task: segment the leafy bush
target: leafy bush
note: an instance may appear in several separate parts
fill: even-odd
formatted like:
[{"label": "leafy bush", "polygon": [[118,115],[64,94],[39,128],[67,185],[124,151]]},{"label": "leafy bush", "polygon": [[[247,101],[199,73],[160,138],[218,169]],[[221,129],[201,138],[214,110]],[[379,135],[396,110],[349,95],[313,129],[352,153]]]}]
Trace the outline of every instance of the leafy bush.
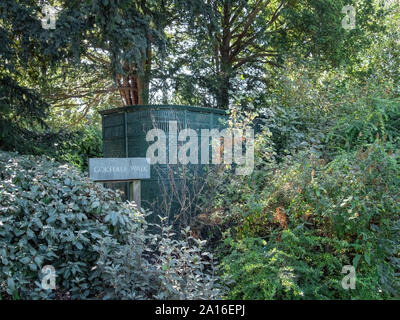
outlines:
[{"label": "leafy bush", "polygon": [[[53,131],[43,131],[35,132],[24,129],[18,129],[23,137],[17,142],[3,145],[3,149],[7,151],[15,151],[22,154],[41,155],[45,155],[54,159],[59,162],[72,164],[77,167],[82,171],[86,171],[88,167],[89,158],[102,157],[102,137],[101,132],[96,126],[90,126],[83,129],[74,131],[62,130],[57,132]],[[0,140],[0,147],[2,145]]]},{"label": "leafy bush", "polygon": [[[310,155],[303,153],[260,175],[257,171],[250,177],[236,178],[235,185],[241,185],[240,195],[225,208],[225,212],[236,225],[225,242],[223,264],[225,277],[230,286],[229,298],[238,299],[382,299],[398,297],[400,290],[399,275],[400,247],[400,182],[399,157],[390,151],[394,146],[377,143],[354,152],[341,154],[328,164],[314,154]],[[353,265],[356,269],[357,281],[356,290],[345,291],[341,285],[342,269],[344,265]],[[256,185],[263,183],[263,189],[247,187],[252,182]],[[220,198],[227,198],[223,191]],[[217,206],[222,210],[220,200]]]},{"label": "leafy bush", "polygon": [[46,127],[45,120],[48,112],[49,106],[46,102],[42,100],[39,94],[35,91],[22,86],[14,79],[7,75],[2,66],[0,73],[0,148],[5,148],[10,149],[24,145],[26,140],[30,138],[29,133],[33,131],[26,128],[34,128],[38,129]]},{"label": "leafy bush", "polygon": [[72,134],[72,139],[64,139],[59,141],[57,145],[55,158],[59,161],[66,162],[74,165],[83,171],[88,170],[89,158],[101,157],[103,153],[102,146],[102,135],[101,131],[96,127],[88,127],[81,130],[82,131],[77,131]]},{"label": "leafy bush", "polygon": [[[44,157],[20,156],[16,154],[0,152],[0,296],[4,298],[12,297],[16,299],[65,298],[79,299],[90,298],[166,298],[210,298],[219,295],[217,280],[213,274],[213,265],[199,243],[188,237],[181,241],[167,236],[161,237],[147,233],[147,225],[144,214],[136,210],[134,203],[123,202],[118,193],[91,182],[72,167],[51,162]],[[53,265],[56,271],[57,291],[43,290],[41,286],[41,268],[46,265]]]},{"label": "leafy bush", "polygon": [[393,143],[399,143],[400,131],[400,112],[398,99],[394,99],[377,97],[366,97],[364,101],[359,101],[352,106],[349,106],[345,114],[339,115],[339,118],[333,127],[329,131],[326,139],[329,144],[329,148],[336,152],[342,150],[353,150],[367,143],[372,143],[378,138],[384,138]]},{"label": "leafy bush", "polygon": [[206,241],[201,241],[190,236],[190,228],[182,229],[183,238],[177,239],[171,231],[173,226],[160,226],[162,233],[145,236],[135,233],[130,234],[128,240],[129,246],[119,246],[117,242],[107,243],[99,248],[100,258],[98,265],[104,274],[103,279],[110,289],[106,291],[106,298],[121,299],[146,299],[150,298],[161,299],[218,299],[223,295],[223,289],[219,285],[215,273],[217,269],[216,265],[211,254],[203,250]]},{"label": "leafy bush", "polygon": [[[348,72],[341,68],[331,70],[321,69],[321,65],[317,64],[312,60],[300,61],[289,59],[285,67],[277,73],[268,94],[257,106],[260,116],[266,123],[273,136],[274,148],[278,155],[277,160],[282,160],[285,156],[293,154],[300,150],[310,149],[322,152],[325,158],[330,159],[342,150],[354,150],[366,143],[373,143],[377,137],[384,138],[393,143],[399,145],[400,125],[399,92],[394,83],[392,77],[376,72],[376,64],[370,64],[375,73],[357,77],[350,76]],[[389,54],[385,48],[383,55]]]}]

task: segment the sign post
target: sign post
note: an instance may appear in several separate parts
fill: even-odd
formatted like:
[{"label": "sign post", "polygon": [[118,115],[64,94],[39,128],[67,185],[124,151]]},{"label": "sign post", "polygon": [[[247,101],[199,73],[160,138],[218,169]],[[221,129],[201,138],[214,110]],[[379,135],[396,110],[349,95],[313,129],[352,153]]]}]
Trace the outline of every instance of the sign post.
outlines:
[{"label": "sign post", "polygon": [[140,209],[141,205],[141,180],[134,180],[129,182],[129,200],[135,202]]},{"label": "sign post", "polygon": [[135,202],[140,209],[141,205],[141,180],[150,178],[150,159],[146,158],[91,158],[89,161],[89,176],[93,181],[100,182],[129,182],[129,186],[128,199]]}]

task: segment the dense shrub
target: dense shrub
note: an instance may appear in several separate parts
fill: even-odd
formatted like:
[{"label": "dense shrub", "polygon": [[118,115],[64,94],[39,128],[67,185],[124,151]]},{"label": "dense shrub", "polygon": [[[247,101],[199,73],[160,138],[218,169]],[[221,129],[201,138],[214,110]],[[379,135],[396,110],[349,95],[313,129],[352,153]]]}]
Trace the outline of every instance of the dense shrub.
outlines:
[{"label": "dense shrub", "polygon": [[71,138],[60,140],[55,147],[56,152],[54,156],[57,161],[66,162],[74,165],[83,171],[88,170],[89,157],[90,158],[102,157],[103,153],[102,142],[102,132],[96,127],[87,127],[81,130],[73,132]]},{"label": "dense shrub", "polygon": [[[399,259],[400,195],[398,154],[400,127],[399,101],[392,91],[375,81],[364,83],[348,79],[339,73],[303,74],[304,67],[297,71],[284,72],[278,87],[271,97],[271,101],[257,107],[258,116],[265,124],[264,131],[255,139],[255,169],[249,177],[238,177],[226,172],[216,179],[220,187],[213,196],[210,221],[219,220],[219,228],[225,230],[226,240],[220,251],[225,279],[231,288],[227,298],[240,299],[385,299],[399,296]],[[344,276],[341,272],[344,265],[354,265],[358,277],[356,290],[342,290],[341,281]],[[249,112],[232,115],[242,124],[249,116]]]},{"label": "dense shrub", "polygon": [[[21,129],[13,128],[18,131],[17,137],[20,137],[18,141],[11,142],[11,138],[4,139],[4,144],[0,140],[0,147],[6,151],[14,151],[21,154],[40,155],[45,155],[52,158],[56,161],[71,164],[77,167],[82,171],[88,170],[89,158],[102,157],[102,139],[101,130],[95,126],[90,126],[79,130],[69,130],[51,131],[47,130],[33,131],[25,129]],[[9,134],[7,137],[13,135]]]},{"label": "dense shrub", "polygon": [[361,101],[348,106],[345,113],[339,114],[337,122],[330,128],[326,138],[329,148],[335,152],[342,150],[352,150],[367,143],[372,143],[378,138],[383,138],[391,142],[399,145],[400,133],[400,110],[399,106],[400,102],[398,99],[383,98],[378,96],[372,97],[367,96],[360,98]]},{"label": "dense shrub", "polygon": [[8,75],[9,72],[4,72],[3,64],[0,73],[0,148],[5,149],[12,149],[26,144],[26,140],[30,138],[29,133],[33,132],[27,128],[34,128],[38,130],[46,127],[45,120],[48,113],[49,105],[44,101],[36,91],[20,85],[17,81]]},{"label": "dense shrub", "polygon": [[[123,202],[119,194],[90,181],[71,166],[58,164],[48,160],[44,157],[22,156],[12,153],[0,152],[0,296],[4,298],[25,299],[52,298],[71,298],[75,299],[92,298],[136,298],[140,299],[155,298],[213,298],[219,296],[218,284],[213,274],[214,266],[210,257],[202,248],[205,243],[200,243],[188,236],[190,230],[186,230],[184,240],[172,239],[172,234],[166,234],[162,237],[147,233],[147,225],[144,215],[138,211],[133,203]],[[46,265],[54,265],[57,275],[57,291],[43,290],[41,286],[41,268]]]},{"label": "dense shrub", "polygon": [[[287,299],[348,299],[380,299],[398,297],[400,288],[399,280],[400,238],[400,183],[399,156],[390,151],[394,147],[378,142],[354,152],[341,154],[328,164],[314,154],[303,153],[261,174],[257,171],[251,176],[233,182],[240,194],[224,208],[225,212],[236,225],[225,242],[223,263],[225,275],[231,289],[228,298]],[[357,273],[357,290],[346,291],[341,287],[342,267],[346,265],[354,265]],[[216,202],[221,211],[227,197],[223,191],[221,199]],[[256,179],[265,186],[257,189],[250,185]]]},{"label": "dense shrub", "polygon": [[[261,103],[257,104],[256,108],[272,133],[273,146],[278,155],[277,160],[281,160],[287,156],[306,149],[321,151],[325,157],[330,159],[342,150],[353,150],[366,143],[373,143],[377,137],[384,138],[399,145],[400,125],[399,91],[395,84],[397,80],[383,73],[376,73],[375,64],[371,64],[372,74],[368,73],[359,77],[350,76],[345,68],[336,68],[332,70],[322,70],[320,65],[315,63],[312,59],[303,61],[289,59],[285,67],[277,72],[275,80]],[[384,55],[389,54],[390,50],[384,49]]]},{"label": "dense shrub", "polygon": [[149,298],[160,299],[217,299],[222,297],[223,291],[220,287],[215,272],[217,268],[211,254],[203,250],[206,241],[199,240],[192,237],[189,227],[182,231],[182,238],[177,238],[172,231],[172,226],[165,226],[161,227],[161,233],[144,237],[137,233],[131,233],[128,238],[128,246],[121,246],[115,241],[110,242],[109,238],[100,248],[100,259],[97,264],[104,274],[103,279],[109,288],[105,293],[105,298],[122,299],[145,299]]}]

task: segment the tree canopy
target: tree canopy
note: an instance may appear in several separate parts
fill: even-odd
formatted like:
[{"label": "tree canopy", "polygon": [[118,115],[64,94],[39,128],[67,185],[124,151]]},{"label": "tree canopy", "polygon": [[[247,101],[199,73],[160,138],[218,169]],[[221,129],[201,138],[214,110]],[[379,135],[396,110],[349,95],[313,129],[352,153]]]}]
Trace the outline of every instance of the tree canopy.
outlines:
[{"label": "tree canopy", "polygon": [[[345,65],[349,67],[359,59],[359,54],[372,39],[371,34],[382,31],[383,10],[372,1],[304,0],[162,0],[112,0],[62,1],[4,0],[0,5],[0,20],[1,66],[0,71],[5,93],[18,88],[29,91],[33,97],[28,104],[21,102],[28,111],[19,112],[19,117],[34,121],[43,119],[48,110],[47,123],[55,127],[74,126],[95,115],[95,110],[109,106],[144,104],[161,102],[190,104],[227,109],[233,100],[232,92],[245,90],[256,95],[269,89],[271,74],[285,66],[287,59],[311,58],[335,66]],[[358,10],[355,30],[346,30],[341,26],[344,16],[342,9],[345,4],[353,4]],[[42,25],[45,4],[57,9],[56,28],[46,30]],[[2,123],[10,122],[14,116],[9,107],[2,107]],[[22,102],[25,96],[21,93]]]}]

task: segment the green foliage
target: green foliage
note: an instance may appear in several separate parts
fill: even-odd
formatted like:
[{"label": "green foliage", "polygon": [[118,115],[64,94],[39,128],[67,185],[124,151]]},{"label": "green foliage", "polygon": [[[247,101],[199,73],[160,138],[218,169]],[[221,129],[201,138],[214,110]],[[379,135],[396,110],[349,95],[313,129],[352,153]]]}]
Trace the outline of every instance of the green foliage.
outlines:
[{"label": "green foliage", "polygon": [[[43,155],[50,157],[59,162],[72,164],[82,171],[87,171],[89,158],[102,157],[102,138],[101,131],[96,127],[87,127],[80,130],[72,131],[61,130],[56,132],[33,132],[29,130],[21,131],[27,139],[14,141],[10,139],[6,139],[6,144],[2,147],[6,150],[16,151],[22,154]],[[18,137],[15,133],[12,137]]]},{"label": "green foliage", "polygon": [[266,241],[259,238],[247,238],[242,241],[236,242],[229,238],[225,243],[231,247],[231,252],[223,260],[223,265],[227,282],[231,285],[231,289],[228,295],[228,299],[260,300],[271,299],[284,299],[297,298],[304,295],[295,282],[295,275],[294,271],[289,263],[291,257],[284,253],[275,249],[268,248]]},{"label": "green foliage", "polygon": [[103,286],[99,272],[92,270],[99,256],[92,244],[107,238],[115,238],[122,242],[124,231],[140,229],[140,218],[131,204],[123,204],[115,192],[107,190],[80,177],[76,170],[65,165],[57,165],[43,158],[19,157],[15,154],[1,153],[0,169],[1,175],[0,193],[1,213],[0,245],[1,251],[1,279],[2,295],[6,294],[24,299],[54,297],[51,292],[42,291],[40,285],[41,280],[40,269],[46,265],[53,265],[57,272],[57,284],[63,292],[69,292],[72,298],[95,296],[101,292]]},{"label": "green foliage", "polygon": [[[233,179],[231,185],[235,187],[237,196],[227,200],[231,194],[230,186],[221,195],[225,202],[217,200],[216,206],[226,203],[225,212],[235,224],[226,244],[223,262],[225,277],[231,286],[228,298],[263,299],[384,299],[398,297],[400,290],[400,284],[398,279],[400,251],[400,240],[398,232],[400,225],[400,181],[399,156],[393,153],[393,145],[378,142],[350,153],[343,153],[327,164],[324,160],[304,152],[273,167],[273,171],[255,172],[250,177]],[[352,265],[357,269],[357,290],[347,291],[341,288],[342,270],[343,265]]]},{"label": "green foliage", "polygon": [[[11,153],[0,152],[0,294],[2,298],[27,299],[51,299],[56,298],[71,299],[99,298],[104,299],[117,298],[122,299],[135,298],[140,299],[157,298],[212,298],[219,295],[218,281],[213,274],[213,264],[209,265],[209,254],[202,249],[203,243],[198,243],[188,235],[189,230],[185,230],[185,241],[172,240],[171,234],[160,238],[147,232],[147,225],[144,215],[138,212],[134,203],[123,202],[119,194],[89,181],[87,177],[81,176],[75,168],[50,161],[43,157],[21,156]],[[43,290],[41,286],[41,268],[46,265],[55,266],[57,291]]]},{"label": "green foliage", "polygon": [[204,250],[205,241],[198,240],[190,236],[190,228],[183,230],[179,239],[171,231],[173,226],[166,226],[164,221],[160,227],[161,232],[147,237],[137,234],[130,234],[128,240],[129,245],[121,247],[118,243],[105,243],[100,249],[100,257],[98,265],[105,275],[103,279],[110,287],[106,292],[105,298],[122,299],[197,299],[219,299],[224,292],[218,283],[218,279],[214,273],[217,269],[212,255]]},{"label": "green foliage", "polygon": [[[278,247],[275,242],[268,243],[264,240],[259,238],[246,238],[237,242],[228,239],[226,243],[230,245],[231,251],[223,260],[226,281],[231,284],[231,289],[228,295],[228,299],[252,299],[261,300],[329,298],[320,294],[321,291],[330,292],[340,287],[340,273],[334,274],[335,269],[340,270],[340,261],[327,254],[318,256],[320,261],[313,260],[319,255],[316,254],[304,257],[309,254],[308,250],[312,248],[311,254],[317,251],[319,246],[318,239],[314,239],[310,246],[310,238],[303,234],[300,239],[289,231],[284,231],[281,242]],[[324,269],[336,278],[329,278],[330,283],[321,283],[320,279]],[[317,268],[308,264],[310,260]]]},{"label": "green foliage", "polygon": [[310,150],[315,153],[321,153],[325,160],[329,160],[342,150],[354,150],[365,144],[372,143],[379,137],[398,146],[398,141],[400,125],[399,118],[399,99],[397,86],[392,82],[377,78],[368,80],[363,77],[353,77],[346,70],[339,68],[328,70],[322,65],[311,59],[300,61],[288,60],[287,66],[278,73],[274,74],[271,78],[272,85],[267,94],[252,98],[256,100],[250,104],[244,100],[248,96],[243,92],[238,98],[238,103],[245,105],[251,110],[250,105],[256,105],[259,118],[268,128],[272,135],[273,146],[278,155],[277,159],[280,160],[301,150]]},{"label": "green foliage", "polygon": [[[238,100],[250,110],[255,105],[261,121],[265,123],[265,132],[256,137],[256,165],[253,174],[247,177],[222,176],[224,183],[215,195],[213,204],[219,215],[225,217],[220,227],[227,229],[225,243],[220,249],[224,278],[230,289],[227,297],[233,299],[389,299],[398,298],[400,293],[399,273],[400,243],[399,233],[400,213],[399,128],[399,101],[397,80],[381,70],[389,70],[388,64],[397,65],[392,36],[381,34],[374,38],[376,51],[360,55],[364,61],[380,61],[379,70],[372,64],[362,66],[370,72],[351,73],[347,68],[331,69],[313,59],[302,61],[292,60],[272,78],[269,94],[250,97],[244,93]],[[344,265],[353,265],[356,269],[356,290],[345,291],[340,284],[344,276],[341,272]],[[390,49],[380,45],[380,39],[391,44]],[[392,57],[382,59],[382,55]]]},{"label": "green foliage", "polygon": [[[350,66],[358,60],[358,54],[371,43],[371,32],[382,32],[385,13],[378,10],[371,1],[318,0],[269,1],[216,0],[208,2],[209,8],[200,12],[194,21],[194,26],[185,27],[184,32],[180,29],[169,31],[167,41],[170,55],[163,62],[164,75],[175,89],[176,93],[172,98],[174,103],[195,104],[228,109],[233,99],[232,92],[245,91],[247,96],[263,95],[271,87],[269,76],[274,71],[281,72],[291,58],[302,59],[311,57],[326,67],[343,65]],[[341,11],[345,5],[355,5],[357,12],[357,21],[355,30],[345,30],[341,23],[345,15]]]},{"label": "green foliage", "polygon": [[94,127],[89,127],[74,133],[71,139],[65,139],[60,141],[56,148],[57,152],[56,159],[59,161],[64,162],[64,161],[74,165],[83,171],[88,171],[88,166],[89,158],[102,157],[102,136],[101,131]]},{"label": "green foliage", "polygon": [[280,239],[270,239],[268,242],[260,238],[246,238],[237,242],[230,240],[231,251],[222,261],[226,282],[231,286],[227,297],[231,299],[283,300],[324,299],[378,299],[389,298],[390,295],[380,290],[379,277],[377,268],[371,267],[367,273],[358,271],[357,275],[356,290],[347,291],[343,289],[341,283],[344,276],[341,272],[344,263],[351,265],[351,261],[342,260],[340,252],[347,251],[349,247],[348,243],[314,235],[305,228],[299,227],[295,230],[286,230],[282,232]]},{"label": "green foliage", "polygon": [[365,100],[361,99],[354,104],[347,107],[346,114],[340,116],[335,125],[329,131],[327,137],[327,141],[330,147],[342,150],[351,150],[367,143],[372,143],[378,138],[382,138],[392,143],[399,143],[400,131],[400,112],[399,105],[400,101],[396,99],[373,97],[372,98],[367,96]]},{"label": "green foliage", "polygon": [[44,120],[49,106],[38,96],[36,92],[25,87],[18,86],[18,83],[8,76],[3,75],[0,69],[0,147],[6,149],[14,148],[14,146],[26,144],[26,140],[30,138],[30,131],[28,128],[35,128],[39,129],[45,126]]},{"label": "green foliage", "polygon": [[[227,236],[220,251],[224,279],[230,290],[226,297],[234,299],[390,299],[399,297],[400,249],[400,178],[398,149],[400,145],[399,78],[399,6],[394,0],[385,10],[374,1],[312,0],[285,1],[199,0],[135,1],[128,0],[48,1],[60,8],[55,30],[44,30],[41,25],[41,2],[30,0],[3,0],[0,5],[0,148],[27,154],[46,155],[54,160],[0,153],[0,298],[200,299],[221,297],[225,292],[218,286],[215,263],[202,242],[190,235]],[[187,228],[177,237],[166,224],[159,226],[161,234],[151,234],[143,214],[130,203],[123,203],[118,194],[90,182],[75,169],[52,161],[67,162],[86,172],[88,158],[101,156],[101,134],[97,128],[99,117],[94,112],[105,105],[120,104],[119,88],[130,90],[146,99],[229,108],[233,116],[232,125],[242,127],[241,111],[246,111],[245,124],[257,122],[261,130],[255,141],[255,168],[249,177],[232,176],[230,167],[220,168],[220,177],[211,176],[211,193],[199,196],[205,204],[191,203],[179,222],[194,226],[194,234]],[[41,269],[46,264],[55,265],[57,273],[57,291],[51,292],[40,289]],[[343,265],[354,265],[357,273],[356,290],[345,291],[341,286]],[[356,29],[348,31],[342,28],[342,6],[356,5]],[[233,97],[242,108],[231,107]],[[184,190],[185,199],[192,197]],[[59,130],[68,126],[71,131]]]}]

